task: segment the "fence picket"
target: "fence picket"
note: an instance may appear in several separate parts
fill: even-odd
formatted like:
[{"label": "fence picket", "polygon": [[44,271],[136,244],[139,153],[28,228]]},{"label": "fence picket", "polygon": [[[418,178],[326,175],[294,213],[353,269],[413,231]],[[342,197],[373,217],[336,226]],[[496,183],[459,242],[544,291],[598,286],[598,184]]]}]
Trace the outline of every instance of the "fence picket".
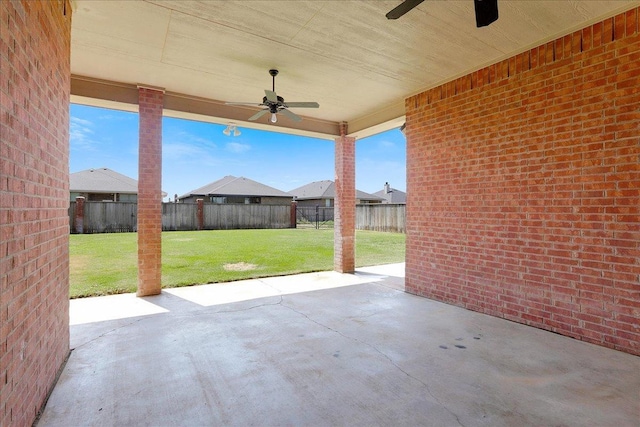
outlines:
[{"label": "fence picket", "polygon": [[[204,230],[240,229],[291,228],[291,205],[229,204],[205,204],[203,208],[204,218]],[[83,233],[129,232],[137,231],[137,202],[84,202]],[[405,205],[377,204],[365,204],[356,206],[356,229],[405,233]],[[162,231],[181,231],[196,230],[198,226],[197,213],[197,205],[188,203],[162,203]],[[317,210],[317,220],[333,226],[333,208],[322,208]],[[298,220],[304,218],[307,223],[316,221],[316,207],[308,209],[298,207]],[[75,214],[76,202],[70,202],[69,212],[71,233],[75,233],[73,218]]]}]

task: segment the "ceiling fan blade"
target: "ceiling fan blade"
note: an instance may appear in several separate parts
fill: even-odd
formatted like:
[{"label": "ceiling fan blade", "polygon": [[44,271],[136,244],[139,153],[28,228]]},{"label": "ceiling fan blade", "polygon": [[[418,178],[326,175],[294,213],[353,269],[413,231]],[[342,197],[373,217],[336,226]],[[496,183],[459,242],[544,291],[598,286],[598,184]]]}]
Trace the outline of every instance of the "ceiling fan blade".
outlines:
[{"label": "ceiling fan blade", "polygon": [[247,120],[252,121],[254,121],[261,117],[265,114],[269,112],[269,109],[263,109],[252,116]]},{"label": "ceiling fan blade", "polygon": [[273,91],[269,90],[265,90],[266,97],[268,101],[276,103],[278,103],[278,101],[277,94]]},{"label": "ceiling fan blade", "polygon": [[255,107],[258,106],[262,106],[263,104],[252,103],[234,102],[225,102],[225,105],[244,106],[251,106]]},{"label": "ceiling fan blade", "polygon": [[476,23],[478,28],[482,27],[487,26],[494,22],[498,19],[498,9],[497,0],[474,0],[475,11],[476,17]]},{"label": "ceiling fan blade", "polygon": [[302,118],[285,108],[279,111],[291,119],[297,122],[301,121],[302,119]]},{"label": "ceiling fan blade", "polygon": [[425,0],[406,0],[386,14],[387,19],[394,20],[399,18],[424,1]]},{"label": "ceiling fan blade", "polygon": [[319,108],[319,104],[316,102],[285,102],[286,107],[303,108]]}]

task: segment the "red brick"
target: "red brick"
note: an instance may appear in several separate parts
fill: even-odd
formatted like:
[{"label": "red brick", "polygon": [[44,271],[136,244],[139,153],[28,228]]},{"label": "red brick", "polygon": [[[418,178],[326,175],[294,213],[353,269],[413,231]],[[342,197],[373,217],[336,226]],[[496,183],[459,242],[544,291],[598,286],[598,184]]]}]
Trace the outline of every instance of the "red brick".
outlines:
[{"label": "red brick", "polygon": [[355,270],[355,210],[356,206],[355,187],[355,138],[343,136],[335,139],[335,206],[336,210],[334,230],[334,269],[339,272],[350,273]]},{"label": "red brick", "polygon": [[626,23],[625,34],[628,36],[634,35],[637,31],[637,9],[632,9],[626,13]]},{"label": "red brick", "polygon": [[407,291],[640,355],[640,350],[629,336],[617,337],[618,327],[606,323],[613,312],[623,316],[638,316],[640,296],[635,291],[640,275],[638,237],[640,218],[639,120],[638,106],[640,43],[637,8],[455,80],[456,84],[435,88],[407,100],[407,183],[408,191],[407,240]]},{"label": "red brick", "polygon": [[139,87],[139,164],[138,195],[138,287],[137,296],[144,296],[155,295],[161,293],[161,226],[162,204],[161,185],[162,119],[164,91],[145,87]]},{"label": "red brick", "polygon": [[[58,370],[69,352],[68,297],[68,146],[71,6],[66,2],[67,15],[63,14],[63,2],[35,2],[23,1],[0,2],[0,64],[14,64],[8,71],[0,73],[0,112],[2,124],[0,183],[0,272],[0,425],[30,426],[52,386]],[[11,46],[11,60],[7,60],[7,46]]]}]

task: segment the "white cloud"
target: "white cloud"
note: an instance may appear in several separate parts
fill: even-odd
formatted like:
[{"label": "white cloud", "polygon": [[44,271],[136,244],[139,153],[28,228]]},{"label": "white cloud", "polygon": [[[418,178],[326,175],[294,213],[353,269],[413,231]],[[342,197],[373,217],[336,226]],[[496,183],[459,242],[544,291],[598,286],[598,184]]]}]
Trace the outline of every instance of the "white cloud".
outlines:
[{"label": "white cloud", "polygon": [[79,117],[72,116],[70,119],[72,125],[91,126],[93,126],[93,122],[92,122],[88,120],[79,118]]},{"label": "white cloud", "polygon": [[378,144],[378,148],[382,149],[380,150],[392,149],[396,148],[396,144],[394,142],[387,140],[380,140]]},{"label": "white cloud", "polygon": [[120,112],[117,114],[105,114],[98,116],[99,121],[100,120],[109,121],[124,121],[134,119],[136,115],[136,113],[130,113]]},{"label": "white cloud", "polygon": [[72,116],[70,118],[70,144],[73,148],[80,149],[93,149],[97,143],[93,138],[94,131],[93,130],[94,125],[91,121]]},{"label": "white cloud", "polygon": [[162,150],[165,161],[180,162],[192,162],[199,163],[204,162],[209,163],[211,158],[211,154],[217,150],[216,144],[212,141],[184,131],[175,132],[164,138]]},{"label": "white cloud", "polygon": [[180,131],[176,133],[174,139],[178,139],[185,143],[191,144],[199,146],[208,146],[214,148],[217,146],[212,140],[198,136],[188,132],[184,131]]},{"label": "white cloud", "polygon": [[251,147],[250,145],[234,142],[230,142],[226,144],[226,150],[231,152],[233,153],[240,154],[248,151],[252,148]]},{"label": "white cloud", "polygon": [[201,147],[192,144],[180,142],[173,142],[171,143],[165,143],[162,148],[163,156],[167,156],[168,160],[175,159],[182,159],[188,157],[199,157],[208,153]]}]

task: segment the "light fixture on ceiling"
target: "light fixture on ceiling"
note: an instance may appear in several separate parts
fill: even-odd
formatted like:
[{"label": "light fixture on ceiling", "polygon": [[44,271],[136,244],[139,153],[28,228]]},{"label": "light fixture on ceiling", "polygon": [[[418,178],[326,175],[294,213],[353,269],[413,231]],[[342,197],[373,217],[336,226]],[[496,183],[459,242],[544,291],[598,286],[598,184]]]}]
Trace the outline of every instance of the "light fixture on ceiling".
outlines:
[{"label": "light fixture on ceiling", "polygon": [[232,133],[234,137],[240,136],[241,132],[238,130],[236,125],[232,123],[229,123],[227,127],[223,130],[223,134],[229,137]]},{"label": "light fixture on ceiling", "polygon": [[277,118],[276,113],[272,113],[270,119],[271,123],[275,123],[277,122]]}]

